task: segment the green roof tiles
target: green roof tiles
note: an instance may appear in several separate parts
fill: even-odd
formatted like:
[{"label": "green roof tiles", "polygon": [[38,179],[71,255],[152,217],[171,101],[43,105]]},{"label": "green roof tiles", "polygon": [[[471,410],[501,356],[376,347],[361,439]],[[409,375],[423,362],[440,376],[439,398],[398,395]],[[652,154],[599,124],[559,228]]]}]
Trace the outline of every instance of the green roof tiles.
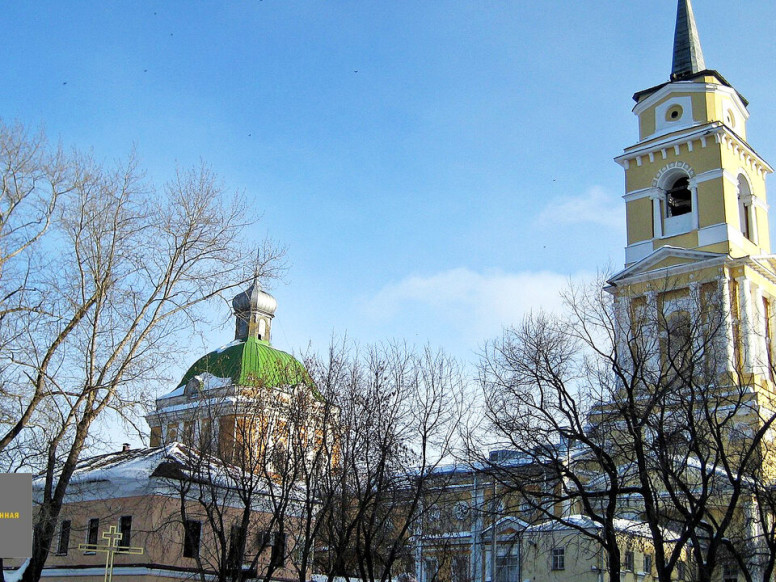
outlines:
[{"label": "green roof tiles", "polygon": [[249,337],[244,341],[234,342],[226,347],[208,354],[196,361],[185,374],[179,385],[184,385],[197,375],[207,373],[220,378],[230,378],[235,385],[244,386],[262,386],[273,387],[304,384],[311,388],[315,396],[320,399],[320,395],[302,363],[289,354],[271,347],[268,342]]}]

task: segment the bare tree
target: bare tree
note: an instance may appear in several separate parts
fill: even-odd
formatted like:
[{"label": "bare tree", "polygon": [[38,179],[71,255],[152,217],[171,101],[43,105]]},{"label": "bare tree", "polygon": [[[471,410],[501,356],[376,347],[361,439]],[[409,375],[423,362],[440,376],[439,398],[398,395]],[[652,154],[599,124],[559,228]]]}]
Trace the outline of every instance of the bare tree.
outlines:
[{"label": "bare tree", "polygon": [[394,577],[396,563],[405,572],[411,555],[410,537],[418,521],[433,503],[429,484],[437,467],[452,454],[457,419],[460,415],[465,384],[459,366],[445,355],[427,349],[419,353],[395,345],[369,349],[361,354],[344,342],[331,348],[327,360],[321,360],[311,373],[324,397],[336,403],[340,415],[335,426],[336,454],[334,468],[329,475],[320,517],[323,521],[318,562],[331,581],[335,575],[355,576],[366,582],[386,581]]},{"label": "bare tree", "polygon": [[22,271],[5,269],[3,277],[6,288],[35,290],[35,307],[16,319],[10,341],[3,349],[3,409],[16,408],[17,414],[7,416],[0,435],[0,452],[18,465],[22,455],[27,466],[44,471],[46,479],[36,518],[32,560],[24,580],[38,580],[48,554],[57,518],[75,465],[87,444],[94,422],[109,409],[128,415],[147,398],[148,388],[178,351],[180,333],[189,333],[203,315],[201,307],[224,290],[244,283],[255,268],[265,278],[275,274],[282,252],[268,242],[261,248],[256,264],[240,237],[251,220],[239,196],[228,197],[207,166],[180,172],[158,193],[144,180],[133,158],[110,170],[88,158],[74,154],[57,175],[67,176],[65,194],[50,197],[45,212],[30,212],[27,229],[9,227],[7,241],[16,240],[17,249],[43,245],[45,257]]},{"label": "bare tree", "polygon": [[[40,267],[42,241],[49,228],[59,201],[73,186],[70,163],[60,151],[50,149],[43,133],[32,134],[19,124],[10,126],[0,121],[0,355],[0,412],[0,451],[6,448],[12,437],[1,435],[8,427],[16,424],[19,417],[22,427],[29,418],[32,407],[27,402],[37,400],[19,392],[18,387],[24,380],[19,371],[9,364],[8,355],[13,349],[16,341],[24,341],[25,332],[45,318],[47,293],[37,283],[37,271]],[[6,455],[2,462],[4,470],[11,470],[19,465],[19,460]]]},{"label": "bare tree", "polygon": [[[515,449],[544,470],[518,476],[499,466],[491,467],[505,485],[525,495],[544,516],[592,538],[606,551],[610,576],[615,577],[622,567],[618,542],[618,520],[631,517],[644,522],[651,532],[658,579],[667,582],[689,551],[692,555],[699,580],[711,581],[714,570],[733,560],[748,572],[752,571],[745,554],[753,541],[744,524],[753,518],[750,492],[762,462],[775,415],[756,403],[754,387],[740,366],[729,367],[727,354],[735,331],[726,321],[719,284],[713,283],[682,289],[673,281],[664,281],[662,286],[645,292],[646,300],[617,305],[599,283],[594,289],[573,289],[566,295],[569,316],[532,315],[487,348],[482,361],[481,375],[490,430],[500,445]],[[582,513],[596,524],[596,528],[576,528],[572,514]]]}]

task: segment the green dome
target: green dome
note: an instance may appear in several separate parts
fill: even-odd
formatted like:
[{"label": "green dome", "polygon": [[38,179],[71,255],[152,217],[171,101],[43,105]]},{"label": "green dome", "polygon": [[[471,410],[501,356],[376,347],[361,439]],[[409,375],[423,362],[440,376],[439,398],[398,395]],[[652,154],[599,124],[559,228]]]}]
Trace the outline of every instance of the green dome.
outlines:
[{"label": "green dome", "polygon": [[191,366],[182,379],[178,386],[186,385],[193,377],[205,373],[222,378],[231,378],[233,385],[275,387],[279,386],[304,384],[311,388],[317,399],[321,397],[303,364],[289,354],[271,347],[269,342],[249,337],[243,341],[236,341],[199,359]]}]

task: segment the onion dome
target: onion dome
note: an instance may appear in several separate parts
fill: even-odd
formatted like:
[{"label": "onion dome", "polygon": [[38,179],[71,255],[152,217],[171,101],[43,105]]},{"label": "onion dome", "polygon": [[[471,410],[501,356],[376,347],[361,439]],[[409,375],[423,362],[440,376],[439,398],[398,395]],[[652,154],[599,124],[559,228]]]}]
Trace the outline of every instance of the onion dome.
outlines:
[{"label": "onion dome", "polygon": [[257,279],[254,279],[252,285],[246,290],[234,297],[232,304],[235,313],[245,312],[253,310],[257,310],[273,317],[277,307],[277,302],[275,298],[263,290]]},{"label": "onion dome", "polygon": [[269,341],[271,322],[277,307],[277,300],[262,289],[257,276],[254,276],[254,280],[249,288],[233,298],[232,305],[236,317],[235,334],[235,340],[243,340],[252,337],[256,339]]}]

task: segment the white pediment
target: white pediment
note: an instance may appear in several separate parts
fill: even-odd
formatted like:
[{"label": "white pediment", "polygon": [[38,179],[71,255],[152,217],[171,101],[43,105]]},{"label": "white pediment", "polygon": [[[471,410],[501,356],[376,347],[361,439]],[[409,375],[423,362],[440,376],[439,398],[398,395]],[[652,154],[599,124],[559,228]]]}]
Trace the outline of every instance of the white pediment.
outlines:
[{"label": "white pediment", "polygon": [[715,262],[722,262],[729,258],[727,254],[681,248],[666,245],[661,247],[617,274],[610,278],[608,282],[615,285],[622,282],[636,277],[655,274],[661,276],[673,271],[683,270],[689,267],[693,268],[708,265]]},{"label": "white pediment", "polygon": [[[498,537],[515,535],[523,531],[530,524],[514,516],[506,516],[497,521],[496,525]],[[492,525],[482,530],[481,536],[486,539],[491,535]]]}]

